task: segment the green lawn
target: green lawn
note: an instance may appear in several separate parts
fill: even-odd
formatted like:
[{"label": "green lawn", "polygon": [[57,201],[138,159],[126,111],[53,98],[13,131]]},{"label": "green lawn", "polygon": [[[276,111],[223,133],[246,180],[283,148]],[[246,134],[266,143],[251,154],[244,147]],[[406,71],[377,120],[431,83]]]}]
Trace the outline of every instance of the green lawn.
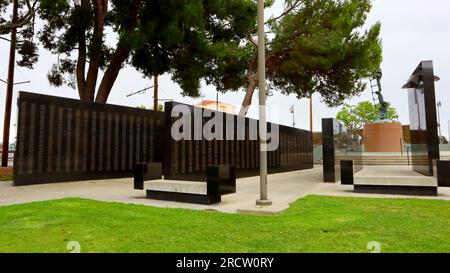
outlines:
[{"label": "green lawn", "polygon": [[381,242],[382,252],[450,252],[450,202],[430,200],[402,199],[372,199],[310,196],[293,203],[289,210],[277,216],[256,216],[225,214],[216,212],[153,208],[144,206],[101,202],[79,199],[66,199],[11,206],[0,207],[0,252],[66,252],[67,242],[74,241],[81,243],[81,252],[368,252],[367,244],[372,241]]}]

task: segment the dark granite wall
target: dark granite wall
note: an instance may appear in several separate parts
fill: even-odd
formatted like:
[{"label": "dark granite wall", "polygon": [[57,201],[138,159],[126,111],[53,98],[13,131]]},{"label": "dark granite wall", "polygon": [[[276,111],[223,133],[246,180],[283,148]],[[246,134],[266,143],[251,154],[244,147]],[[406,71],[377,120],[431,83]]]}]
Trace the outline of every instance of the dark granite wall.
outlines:
[{"label": "dark granite wall", "polygon": [[323,176],[324,182],[336,182],[340,180],[340,160],[353,160],[353,169],[355,173],[363,169],[363,157],[362,140],[361,136],[345,127],[345,126],[335,119],[328,118],[330,119],[322,119],[322,131],[323,153]]},{"label": "dark granite wall", "polygon": [[407,83],[403,88],[408,90],[408,96],[410,116],[410,130],[411,146],[413,170],[424,175],[433,176],[433,163],[440,158],[439,147],[435,90],[434,80],[435,81],[433,65],[433,61],[422,61],[410,77]]},{"label": "dark granite wall", "polygon": [[[15,155],[13,183],[18,186],[22,185],[129,177],[133,177],[133,165],[138,162],[163,162],[163,172],[166,179],[202,180],[206,179],[206,168],[212,165],[227,164],[236,165],[237,177],[259,175],[259,145],[257,140],[250,140],[251,133],[250,124],[257,121],[245,118],[245,133],[244,140],[193,140],[174,141],[171,136],[171,126],[176,119],[170,117],[172,103],[166,103],[166,113],[112,105],[82,102],[77,100],[24,92],[20,92],[18,103],[17,149]],[[283,172],[313,168],[312,137],[310,132],[280,125],[280,145],[278,149],[268,153],[268,162],[269,172]],[[237,116],[223,113],[218,113],[234,120],[234,127],[237,123]],[[204,118],[203,125],[210,119]],[[198,108],[202,111],[214,111]],[[226,123],[223,129],[227,133]],[[237,129],[234,133],[236,139]]]},{"label": "dark granite wall", "polygon": [[[242,177],[258,175],[259,171],[259,145],[257,140],[250,140],[250,124],[257,121],[245,117],[245,140],[216,140],[210,141],[204,140],[185,140],[175,141],[170,135],[171,125],[179,119],[171,117],[172,108],[180,103],[171,102],[167,102],[165,106],[166,116],[166,138],[165,145],[164,171],[166,179],[189,180],[204,180],[206,168],[210,165],[229,164],[236,166],[237,177]],[[284,126],[280,126],[280,146],[276,151],[268,152],[268,163],[269,173],[282,172],[308,169],[313,168],[313,157],[312,134],[308,131],[293,128]],[[238,116],[195,107],[200,113],[209,112],[213,116],[216,114],[222,115],[225,122],[228,116],[234,121],[234,128],[236,128],[237,120]],[[211,118],[203,118],[203,125],[208,122]],[[227,133],[227,128],[225,123],[223,130],[225,136]],[[234,135],[234,139],[237,139],[237,130],[233,130]],[[191,131],[191,139],[194,139],[194,130]],[[194,107],[188,106],[193,114]],[[270,132],[271,123],[268,126]]]},{"label": "dark granite wall", "polygon": [[18,102],[17,145],[14,161],[14,185],[20,185],[100,179],[127,177],[131,177],[134,163],[142,161],[162,161],[161,154],[162,127],[164,120],[164,114],[162,113],[127,107],[81,102],[77,100],[43,95],[24,92],[20,92]]}]

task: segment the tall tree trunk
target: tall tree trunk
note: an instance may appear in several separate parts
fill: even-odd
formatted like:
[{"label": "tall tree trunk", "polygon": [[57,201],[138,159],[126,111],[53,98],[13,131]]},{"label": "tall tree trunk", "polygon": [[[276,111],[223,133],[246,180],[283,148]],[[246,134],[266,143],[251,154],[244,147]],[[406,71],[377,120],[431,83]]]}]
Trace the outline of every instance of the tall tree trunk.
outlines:
[{"label": "tall tree trunk", "polygon": [[[246,94],[243,100],[239,114],[241,116],[246,116],[249,108],[252,102],[253,95],[257,85],[257,73],[256,75],[257,58],[255,57],[251,62],[248,69],[247,73],[248,83]],[[250,41],[255,42],[253,41],[251,36],[249,36]]]},{"label": "tall tree trunk", "polygon": [[252,99],[257,85],[257,81],[256,76],[251,76],[253,77],[249,77],[249,84],[247,88],[246,94],[243,100],[241,108],[239,115],[242,116],[246,116],[248,112],[248,110],[252,103]]},{"label": "tall tree trunk", "polygon": [[[98,90],[95,102],[102,103],[106,103],[108,99],[109,95],[114,84],[123,65],[131,53],[131,49],[126,47],[119,41],[116,51],[113,55],[108,67],[104,74]],[[131,24],[127,26],[127,32],[133,32],[137,22],[138,16],[138,9],[140,1],[138,0],[134,0],[131,4],[129,10],[129,16],[133,19]]]},{"label": "tall tree trunk", "polygon": [[106,70],[98,90],[95,102],[102,103],[106,103],[109,95],[113,86],[122,67],[122,66],[130,54],[130,50],[120,46],[116,51],[113,56],[110,64]]},{"label": "tall tree trunk", "polygon": [[[256,74],[256,70],[257,61],[258,60],[254,59],[249,66],[248,73],[247,71],[248,83],[246,94],[243,100],[241,108],[239,115],[244,116],[246,116],[249,108],[251,106],[252,102],[253,95],[258,83],[257,75]],[[273,63],[275,56],[269,53],[266,56],[266,68],[269,72],[273,67]]]},{"label": "tall tree trunk", "polygon": [[87,53],[86,50],[86,44],[85,29],[81,27],[84,25],[80,22],[83,20],[83,16],[85,16],[87,4],[87,0],[82,0],[80,6],[75,6],[76,18],[76,23],[78,26],[77,34],[78,42],[78,57],[76,71],[77,84],[77,88],[79,93],[80,100],[85,101],[87,100],[86,95],[85,87],[86,83],[85,74]]},{"label": "tall tree trunk", "polygon": [[93,101],[94,99],[101,59],[101,55],[100,54],[103,41],[103,34],[104,28],[105,18],[107,11],[108,0],[93,0],[94,18],[94,27],[92,40],[92,44],[90,47],[90,62],[86,80],[85,91],[85,99],[89,101]]}]

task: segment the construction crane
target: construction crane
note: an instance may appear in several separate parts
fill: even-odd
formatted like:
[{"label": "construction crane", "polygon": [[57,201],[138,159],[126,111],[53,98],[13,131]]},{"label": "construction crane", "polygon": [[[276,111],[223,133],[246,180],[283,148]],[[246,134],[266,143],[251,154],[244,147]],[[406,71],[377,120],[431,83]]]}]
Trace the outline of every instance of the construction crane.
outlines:
[{"label": "construction crane", "polygon": [[382,73],[381,69],[379,70],[378,70],[374,77],[370,78],[370,83],[374,105],[379,107],[378,110],[378,120],[380,121],[384,121],[388,120],[388,109],[390,104],[386,101],[384,99],[382,92],[381,80],[382,78]]}]

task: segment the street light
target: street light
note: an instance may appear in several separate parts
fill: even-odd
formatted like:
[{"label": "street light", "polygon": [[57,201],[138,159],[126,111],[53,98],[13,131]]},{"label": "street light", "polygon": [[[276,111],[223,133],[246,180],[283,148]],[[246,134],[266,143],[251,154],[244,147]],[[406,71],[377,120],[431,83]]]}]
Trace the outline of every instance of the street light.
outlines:
[{"label": "street light", "polygon": [[450,119],[448,122],[448,129],[449,133],[448,138],[448,142],[450,145]]},{"label": "street light", "polygon": [[272,201],[268,199],[267,186],[267,149],[266,145],[267,137],[266,101],[266,92],[265,88],[266,80],[265,35],[264,0],[258,0],[258,10],[257,8],[258,16],[258,71],[258,78],[259,100],[260,108],[259,106],[260,128],[260,199],[256,201],[256,206],[268,206],[272,205]]},{"label": "street light", "polygon": [[441,127],[440,112],[440,108],[442,105],[441,101],[438,101],[437,104],[437,108],[438,120],[439,138],[439,142],[441,145],[442,141],[442,134]]}]

